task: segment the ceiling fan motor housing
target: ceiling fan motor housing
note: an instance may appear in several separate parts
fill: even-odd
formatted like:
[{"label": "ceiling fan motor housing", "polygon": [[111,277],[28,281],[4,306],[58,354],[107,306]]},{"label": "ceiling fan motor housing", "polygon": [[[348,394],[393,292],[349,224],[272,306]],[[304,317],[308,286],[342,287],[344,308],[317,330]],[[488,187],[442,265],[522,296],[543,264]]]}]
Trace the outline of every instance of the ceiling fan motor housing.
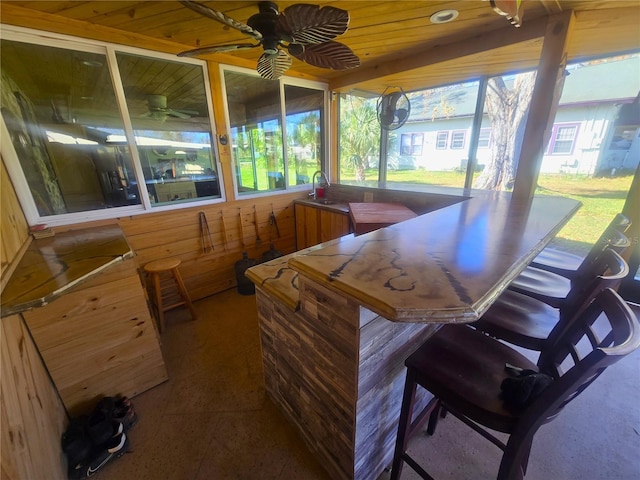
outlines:
[{"label": "ceiling fan motor housing", "polygon": [[261,43],[266,54],[276,54],[281,40],[279,36],[276,32],[276,24],[279,13],[277,5],[272,2],[260,2],[259,7],[260,13],[251,16],[247,21],[247,25],[256,30],[263,36]]}]

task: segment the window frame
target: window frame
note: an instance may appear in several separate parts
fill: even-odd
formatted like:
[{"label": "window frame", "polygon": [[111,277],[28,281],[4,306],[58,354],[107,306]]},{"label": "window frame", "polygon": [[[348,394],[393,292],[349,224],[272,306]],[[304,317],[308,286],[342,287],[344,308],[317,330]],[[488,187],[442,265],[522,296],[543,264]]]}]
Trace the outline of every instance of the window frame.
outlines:
[{"label": "window frame", "polygon": [[[262,198],[275,195],[309,190],[310,184],[289,185],[289,176],[288,172],[289,162],[285,139],[287,134],[285,85],[289,85],[323,91],[323,106],[324,110],[323,131],[321,139],[324,145],[321,162],[321,170],[325,172],[327,176],[331,179],[331,166],[328,160],[328,150],[330,107],[328,85],[324,83],[291,77],[283,76],[276,80],[279,84],[283,142],[284,174],[285,188],[260,191],[253,193],[239,193],[236,175],[232,174],[234,193],[237,199],[245,199]],[[231,133],[231,128],[224,71],[230,71],[260,78],[259,74],[255,70],[227,64],[219,64],[220,82],[224,108],[225,131]],[[236,159],[231,148],[228,153],[231,157],[231,170],[235,173],[236,165]]]},{"label": "window frame", "polygon": [[[43,45],[74,51],[82,51],[103,54],[108,64],[110,77],[123,122],[124,130],[140,192],[141,204],[45,216],[39,214],[24,173],[19,161],[3,117],[0,114],[0,150],[26,219],[29,226],[42,223],[52,226],[60,226],[148,213],[154,213],[195,207],[207,204],[226,202],[215,120],[211,95],[210,73],[206,61],[192,58],[180,58],[170,54],[134,47],[14,26],[2,25],[0,32],[0,38],[37,45]],[[211,148],[220,183],[220,197],[163,205],[152,204],[148,196],[140,186],[145,184],[141,161],[136,145],[132,123],[128,112],[125,94],[119,73],[115,52],[120,52],[162,60],[187,63],[200,66],[206,95],[211,137]]]},{"label": "window frame", "polygon": [[[450,132],[445,130],[441,130],[443,131],[438,131],[436,132],[436,136],[435,149],[438,150],[444,150],[448,149],[449,143]],[[441,141],[441,137],[445,137],[442,139]],[[443,146],[439,146],[443,143]]]},{"label": "window frame", "polygon": [[[573,155],[579,134],[580,124],[579,122],[561,122],[553,125],[546,152],[547,155],[558,156],[564,156]],[[571,140],[571,146],[568,152],[556,152],[554,151],[556,144],[558,140],[557,138],[559,133],[561,129],[567,127],[574,127],[575,129],[573,137]],[[561,139],[562,142],[567,142],[568,140]]]},{"label": "window frame", "polygon": [[[414,133],[401,133],[400,146],[400,151],[401,155],[416,156],[421,156],[422,154],[424,143],[424,132],[416,132]],[[405,146],[407,146],[409,151],[406,154],[404,150]],[[405,145],[404,139],[407,138],[409,141],[407,145]],[[418,138],[420,139],[419,143],[414,142]]]},{"label": "window frame", "polygon": [[[491,128],[481,128],[479,133],[477,149],[478,148],[486,149],[491,148],[492,144],[492,139],[493,137]],[[486,141],[486,145],[482,144],[483,145],[480,144],[484,141],[483,137],[483,133],[486,137],[487,136]]]},{"label": "window frame", "polygon": [[[465,130],[453,130],[451,133],[450,145],[450,149],[453,150],[462,150],[466,147],[467,131]],[[455,146],[456,139],[456,135],[462,135],[462,139],[461,140],[462,142],[460,146]]]}]

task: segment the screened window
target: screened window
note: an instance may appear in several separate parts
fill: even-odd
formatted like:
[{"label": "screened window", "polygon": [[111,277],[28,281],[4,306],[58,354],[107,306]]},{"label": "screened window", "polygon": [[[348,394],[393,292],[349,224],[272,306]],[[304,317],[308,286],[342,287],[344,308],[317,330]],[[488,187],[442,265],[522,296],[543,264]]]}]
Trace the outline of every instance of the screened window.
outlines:
[{"label": "screened window", "polygon": [[454,131],[453,133],[452,131],[451,142],[451,149],[455,150],[459,149],[463,149],[465,146],[466,135],[466,131]]},{"label": "screened window", "polygon": [[573,153],[575,141],[577,136],[578,128],[578,124],[566,124],[562,125],[554,125],[550,139],[549,150],[549,154],[558,155],[567,155]]},{"label": "screened window", "polygon": [[410,155],[417,156],[422,155],[423,143],[424,134],[420,133],[412,133],[408,134],[401,134],[401,154],[406,155]]},{"label": "screened window", "polygon": [[300,86],[284,85],[286,114],[288,177],[289,185],[296,185],[310,183],[315,171],[321,170],[322,164],[321,160],[324,156],[322,139],[323,137],[325,117],[324,112],[324,92]]},{"label": "screened window", "polygon": [[138,155],[140,160],[145,187],[141,192],[147,195],[154,206],[175,202],[186,202],[205,197],[220,197],[220,186],[214,153],[211,147],[212,137],[202,67],[198,65],[188,64],[117,52],[117,61],[125,91],[127,105],[131,120]]},{"label": "screened window", "polygon": [[365,94],[344,94],[339,97],[339,174],[341,183],[364,185],[378,185],[381,128],[377,118],[376,106],[377,97]]},{"label": "screened window", "polygon": [[12,150],[3,153],[5,160],[16,158],[22,173],[18,190],[26,203],[25,212],[31,222],[62,224],[116,216],[121,209],[144,211],[154,207],[221,197],[215,155],[211,143],[213,138],[206,91],[204,62],[191,60],[184,62],[119,51],[110,56],[106,45],[50,39],[45,46],[36,35],[18,34],[16,39],[3,37],[10,34],[3,32],[1,44],[2,90],[10,93],[2,96],[2,117],[11,138]]},{"label": "screened window", "polygon": [[[324,109],[324,90],[296,85],[285,85],[255,75],[234,70],[224,70],[224,76],[231,137],[230,142],[234,163],[236,187],[239,195],[244,195],[281,190],[291,186],[309,183],[315,171],[320,170],[323,163]],[[282,91],[286,104],[283,115]]]},{"label": "screened window", "polygon": [[448,140],[449,136],[449,132],[445,131],[439,131],[441,132],[437,132],[436,143],[436,149],[439,150],[443,150],[447,148]]}]

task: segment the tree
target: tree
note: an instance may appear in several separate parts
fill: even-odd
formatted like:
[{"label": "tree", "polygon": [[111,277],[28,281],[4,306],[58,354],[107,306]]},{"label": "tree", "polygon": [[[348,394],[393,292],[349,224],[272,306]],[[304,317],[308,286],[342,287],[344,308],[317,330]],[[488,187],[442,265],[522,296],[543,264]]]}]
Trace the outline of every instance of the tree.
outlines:
[{"label": "tree", "polygon": [[511,88],[508,87],[503,77],[494,77],[488,80],[485,104],[491,126],[491,147],[490,158],[483,171],[476,180],[474,187],[481,189],[501,190],[512,189],[525,126],[535,80],[535,71],[516,75]]},{"label": "tree", "polygon": [[310,176],[314,172],[307,172],[307,157],[301,158],[301,154],[295,152],[294,147],[306,150],[310,153],[314,171],[320,169],[320,154],[319,150],[321,143],[320,117],[318,111],[313,111],[306,114],[287,117],[287,125],[291,125],[291,134],[288,126],[288,149],[289,161],[295,163],[295,171],[297,175],[305,175]]},{"label": "tree", "polygon": [[379,155],[380,129],[377,119],[375,99],[367,99],[349,95],[347,100],[341,101],[339,130],[340,136],[340,165],[354,168],[357,182],[362,182],[366,180],[365,170],[368,166],[368,157]]}]

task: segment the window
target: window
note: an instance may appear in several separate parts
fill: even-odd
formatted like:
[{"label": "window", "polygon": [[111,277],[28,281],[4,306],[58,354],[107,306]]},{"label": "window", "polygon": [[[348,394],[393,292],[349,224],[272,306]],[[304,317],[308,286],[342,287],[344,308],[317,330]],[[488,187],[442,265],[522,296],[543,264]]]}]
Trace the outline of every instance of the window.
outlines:
[{"label": "window", "polygon": [[447,148],[448,139],[449,135],[449,132],[445,131],[439,131],[441,132],[437,132],[436,143],[436,149],[439,150],[443,150]]},{"label": "window", "polygon": [[491,129],[489,128],[482,128],[480,131],[479,135],[478,144],[478,148],[489,148],[491,144]]},{"label": "window", "polygon": [[325,121],[324,108],[324,91],[291,85],[284,85],[285,97],[287,144],[287,154],[289,173],[288,177],[289,185],[296,185],[310,183],[314,172],[321,170],[324,153],[323,148],[324,144],[322,140],[324,130],[323,126]]},{"label": "window", "polygon": [[[267,80],[251,72],[238,69],[225,69],[223,73],[227,103],[231,137],[230,142],[234,163],[236,188],[239,195],[245,195],[283,190],[290,186],[309,183],[315,171],[320,170],[323,163],[324,109],[325,91],[318,87],[283,84],[284,80],[278,81]],[[282,101],[283,93],[286,105],[283,116]],[[287,141],[286,148],[283,141],[285,128]]]},{"label": "window", "polygon": [[[118,52],[116,56],[130,116],[138,155],[141,165],[146,191],[142,188],[140,193],[148,195],[153,206],[165,205],[170,202],[183,203],[202,198],[219,198],[221,194],[215,159],[211,146],[212,138],[202,66]],[[153,74],[153,78],[149,78],[148,72],[162,72]],[[148,84],[151,80],[157,84],[152,86]]]},{"label": "window", "polygon": [[407,155],[418,156],[422,155],[423,143],[423,133],[411,133],[409,134],[401,134],[401,155]]},{"label": "window", "polygon": [[204,62],[196,60],[175,61],[171,56],[145,56],[142,50],[114,48],[101,44],[48,38],[45,46],[39,36],[3,28],[1,43],[2,89],[13,94],[2,96],[2,116],[10,141],[2,144],[2,154],[8,164],[29,223],[65,224],[132,213],[139,213],[149,209],[208,199],[221,198],[215,154],[211,146],[212,134]]},{"label": "window", "polygon": [[466,131],[454,131],[453,133],[452,131],[451,142],[451,149],[455,150],[459,149],[463,149],[465,146],[466,135]]},{"label": "window", "polygon": [[342,94],[339,98],[339,177],[340,183],[377,186],[379,171],[379,159],[381,130],[376,111],[377,97],[363,93],[361,94]]},{"label": "window", "polygon": [[[467,132],[473,122],[473,115],[479,92],[480,81],[472,81],[467,83],[444,85],[405,93],[411,102],[410,115],[403,129],[386,132],[381,129],[377,116],[377,107],[380,96],[364,91],[339,95],[339,154],[340,182],[382,188],[419,189],[428,184],[463,186],[467,177],[461,172],[467,164],[467,154],[464,150]],[[451,134],[459,130],[463,135],[456,150],[450,148]]]},{"label": "window", "polygon": [[568,155],[573,153],[575,141],[577,136],[578,128],[578,124],[558,124],[553,127],[548,149],[548,153],[554,155]]}]

